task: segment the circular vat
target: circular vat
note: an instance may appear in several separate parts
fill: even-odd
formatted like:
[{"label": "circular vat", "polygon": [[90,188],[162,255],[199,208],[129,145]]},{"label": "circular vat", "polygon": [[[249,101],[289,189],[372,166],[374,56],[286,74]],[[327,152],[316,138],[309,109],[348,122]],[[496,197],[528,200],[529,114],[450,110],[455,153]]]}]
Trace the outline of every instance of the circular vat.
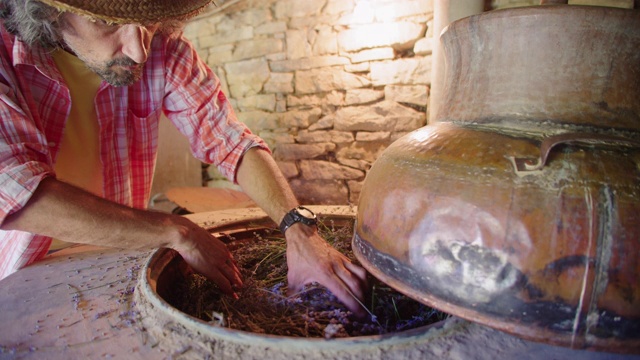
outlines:
[{"label": "circular vat", "polygon": [[[173,358],[222,358],[229,357],[247,359],[372,359],[419,358],[426,352],[438,353],[449,346],[452,337],[467,330],[468,323],[451,317],[431,324],[395,332],[388,332],[380,335],[351,336],[336,338],[310,337],[296,337],[259,333],[222,326],[214,321],[206,321],[185,312],[172,305],[175,293],[190,272],[187,265],[177,252],[169,249],[159,249],[147,260],[135,292],[137,305],[145,328],[152,338],[148,340],[151,346],[160,348]],[[232,220],[209,228],[210,232],[227,242],[253,240],[258,233],[276,228],[267,217],[257,216],[236,221]],[[354,222],[354,215],[329,214],[318,214],[323,221],[337,227]]]}]

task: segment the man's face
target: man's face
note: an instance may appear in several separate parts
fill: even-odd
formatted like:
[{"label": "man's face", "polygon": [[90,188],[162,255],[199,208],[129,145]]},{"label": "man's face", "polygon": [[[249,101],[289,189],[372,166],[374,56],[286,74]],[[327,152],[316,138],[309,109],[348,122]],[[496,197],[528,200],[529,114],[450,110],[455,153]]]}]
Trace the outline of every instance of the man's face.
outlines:
[{"label": "man's face", "polygon": [[72,52],[104,80],[114,86],[128,86],[139,80],[142,74],[143,66],[147,59],[152,37],[158,29],[158,25],[144,27],[132,24],[122,25],[109,25],[99,20],[95,21],[69,12],[63,14],[63,21],[64,25],[61,32],[65,47]]}]

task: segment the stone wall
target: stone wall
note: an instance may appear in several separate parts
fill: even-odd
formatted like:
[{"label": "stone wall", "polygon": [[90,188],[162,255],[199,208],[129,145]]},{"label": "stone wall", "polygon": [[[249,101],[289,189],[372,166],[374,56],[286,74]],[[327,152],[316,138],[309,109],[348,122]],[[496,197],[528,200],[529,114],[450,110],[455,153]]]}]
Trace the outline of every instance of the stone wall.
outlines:
[{"label": "stone wall", "polygon": [[[211,12],[202,15],[187,25],[185,35],[194,42],[200,54],[219,77],[241,120],[268,142],[281,169],[302,204],[356,204],[366,173],[381,151],[401,136],[426,124],[431,67],[431,35],[428,29],[433,16],[433,0],[312,0],[241,0],[224,2]],[[229,186],[211,167],[209,186]]]}]

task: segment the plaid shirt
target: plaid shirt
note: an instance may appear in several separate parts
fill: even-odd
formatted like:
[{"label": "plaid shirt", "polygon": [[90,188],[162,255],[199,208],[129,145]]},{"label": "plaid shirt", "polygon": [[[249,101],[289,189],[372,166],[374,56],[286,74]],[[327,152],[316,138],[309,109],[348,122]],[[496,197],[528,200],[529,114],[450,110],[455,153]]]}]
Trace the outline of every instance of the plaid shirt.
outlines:
[{"label": "plaid shirt", "polygon": [[[223,175],[235,181],[236,166],[244,152],[255,145],[268,150],[266,144],[237,119],[225,95],[221,92],[220,81],[201,60],[190,43],[183,38],[171,38],[155,36],[142,79],[129,87],[113,87],[103,81],[94,100],[100,131],[100,153],[104,177],[103,193],[105,198],[131,207],[145,208],[149,200],[158,144],[158,122],[163,111],[181,133],[189,139],[192,153],[200,161],[216,165]],[[8,33],[0,24],[0,154],[0,222],[25,205],[42,179],[48,176],[55,176],[53,168],[71,103],[69,91],[50,54],[39,48],[31,49]],[[0,231],[0,279],[45,256],[51,242],[50,238],[17,231]]]}]

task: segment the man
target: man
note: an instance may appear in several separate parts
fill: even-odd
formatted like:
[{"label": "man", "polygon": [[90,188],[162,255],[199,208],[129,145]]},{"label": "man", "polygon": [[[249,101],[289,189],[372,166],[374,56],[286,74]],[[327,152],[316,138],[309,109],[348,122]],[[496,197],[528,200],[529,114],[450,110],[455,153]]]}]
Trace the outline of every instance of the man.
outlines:
[{"label": "man", "polygon": [[237,297],[234,290],[242,285],[239,271],[224,244],[184,217],[143,210],[148,202],[157,146],[157,124],[162,111],[189,140],[194,155],[203,162],[212,163],[224,174],[239,185],[285,232],[287,244],[288,284],[290,293],[315,280],[326,286],[356,315],[365,314],[357,298],[362,298],[365,287],[365,272],[327,244],[318,234],[316,226],[296,211],[297,201],[262,140],[237,121],[216,77],[197,55],[190,43],[175,32],[177,22],[195,14],[212,0],[0,0],[2,8],[0,83],[0,278],[44,257],[53,238],[71,242],[132,249],[167,247],[177,250],[190,266],[216,283],[226,293]]}]

